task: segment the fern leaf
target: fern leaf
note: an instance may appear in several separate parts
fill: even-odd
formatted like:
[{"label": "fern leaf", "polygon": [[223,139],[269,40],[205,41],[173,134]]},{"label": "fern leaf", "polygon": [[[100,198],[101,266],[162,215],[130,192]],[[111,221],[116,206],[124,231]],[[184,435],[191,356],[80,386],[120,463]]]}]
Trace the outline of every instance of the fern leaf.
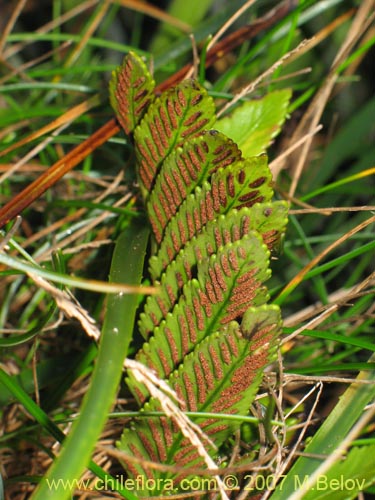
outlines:
[{"label": "fern leaf", "polygon": [[233,141],[215,130],[204,131],[199,137],[186,142],[182,147],[177,149],[170,154],[162,164],[147,206],[148,215],[157,244],[161,241],[164,229],[167,224],[176,213],[179,207],[187,196],[199,185],[220,168],[230,165],[237,160],[241,159],[241,152]]},{"label": "fern leaf", "polygon": [[[219,248],[227,244],[241,239],[252,230],[257,230],[270,250],[278,240],[285,229],[287,221],[287,204],[283,202],[275,202],[266,204],[257,204],[250,208],[246,207],[239,210],[232,210],[228,215],[222,215],[207,224],[202,232],[187,242],[186,246],[166,268],[162,275],[161,273],[167,263],[156,257],[150,258],[150,272],[154,278],[154,284],[160,285],[160,294],[148,297],[138,325],[142,335],[147,338],[154,329],[172,310],[182,292],[183,285],[196,276],[196,268],[198,261],[204,259],[217,252]],[[161,274],[160,282],[155,279]]]},{"label": "fern leaf", "polygon": [[[264,304],[268,298],[268,292],[263,283],[270,277],[269,260],[269,252],[257,232],[250,232],[243,239],[224,245],[217,253],[197,263],[197,278],[189,281],[183,288],[183,293],[174,308],[154,331],[154,335],[143,346],[136,356],[138,361],[153,369],[160,379],[165,379],[182,362],[184,357],[202,340],[218,330],[224,325],[242,316],[249,307]],[[129,387],[137,399],[142,403],[148,396],[146,389],[134,380],[129,380]]]},{"label": "fern leaf", "polygon": [[109,87],[110,102],[119,122],[123,128],[126,134],[130,134],[138,124],[146,111],[149,105],[154,99],[154,91],[155,83],[141,58],[133,52],[129,52],[125,57],[121,66],[120,66],[113,71]]},{"label": "fern leaf", "polygon": [[217,121],[216,128],[233,139],[239,146],[245,157],[258,155],[263,152],[271,142],[274,137],[279,133],[281,126],[286,119],[291,93],[291,89],[283,89],[269,93],[261,99],[246,101],[234,110],[232,114]]},{"label": "fern leaf", "polygon": [[197,187],[193,193],[189,195],[179,209],[176,215],[166,227],[164,237],[160,244],[156,256],[163,261],[171,262],[188,241],[199,233],[206,224],[221,214],[227,214],[234,208],[238,209],[245,206],[251,206],[259,202],[266,202],[271,199],[273,192],[271,186],[272,177],[268,168],[265,155],[237,162],[224,169],[220,169],[211,176],[211,183],[204,182],[202,187]]},{"label": "fern leaf", "polygon": [[[250,208],[246,208],[239,209],[244,216],[242,225],[234,225],[232,231],[234,233],[240,231],[241,236],[235,237],[233,241],[240,238],[249,230],[257,230],[262,236],[267,247],[272,250],[279,240],[286,227],[288,206],[285,202],[276,202],[272,203],[257,203]],[[200,238],[200,233],[187,241],[183,251],[190,247],[190,243],[196,239],[202,243],[194,247],[198,257],[207,245],[207,250],[211,248],[215,240],[224,244],[229,241],[230,225],[225,227],[224,219],[233,215],[236,220],[235,210],[231,210],[228,214],[222,214],[206,224],[208,234],[204,233]],[[152,256],[149,261],[149,270],[154,283],[159,282],[161,276],[166,268],[174,259],[174,252],[170,245],[164,244],[163,248],[158,251],[156,255]],[[196,265],[196,261],[191,264]]]},{"label": "fern leaf", "polygon": [[[280,331],[280,312],[277,306],[262,306],[258,308],[250,308],[246,314],[246,328],[240,327],[237,322],[232,322],[201,342],[192,353],[186,356],[182,365],[169,376],[168,383],[175,391],[183,403],[183,410],[188,411],[246,415],[248,411],[260,382],[264,367],[269,363],[274,351],[276,338]],[[154,479],[163,478],[162,485],[169,478],[176,487],[186,473],[182,472],[188,467],[206,467],[194,446],[182,434],[173,422],[165,417],[150,418],[134,421],[131,430],[125,430],[119,445],[120,450],[129,456],[127,467],[132,476],[142,475]],[[207,436],[215,436],[215,445],[220,446],[230,434],[239,427],[240,423],[224,419],[207,418],[198,420],[199,425]],[[161,472],[138,463],[132,463],[131,455],[148,460],[170,464],[179,464],[182,473],[177,474]],[[152,398],[144,407],[142,411],[160,411],[160,403]],[[163,490],[154,490],[153,494],[161,494]]]},{"label": "fern leaf", "polygon": [[193,80],[185,80],[177,86],[162,94],[150,107],[134,134],[140,181],[143,196],[147,199],[161,164],[164,160],[174,149],[185,141],[195,136],[212,125],[215,119],[214,114],[215,110],[212,98],[207,94],[206,90]]}]

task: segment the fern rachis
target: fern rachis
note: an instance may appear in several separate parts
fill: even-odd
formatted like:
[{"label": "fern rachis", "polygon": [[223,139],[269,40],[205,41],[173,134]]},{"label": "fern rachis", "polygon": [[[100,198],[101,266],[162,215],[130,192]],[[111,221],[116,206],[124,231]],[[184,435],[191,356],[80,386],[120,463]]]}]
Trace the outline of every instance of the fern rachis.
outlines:
[{"label": "fern rachis", "polygon": [[[152,96],[154,82],[139,57],[130,53],[113,76],[111,84],[111,102],[125,131],[133,134],[137,161],[137,171],[142,194],[153,233],[153,253],[149,262],[151,280],[161,288],[159,296],[149,297],[140,316],[139,329],[146,340],[135,359],[153,369],[178,394],[183,410],[206,412],[246,414],[260,382],[264,368],[272,358],[281,324],[279,308],[267,304],[269,296],[264,283],[270,276],[269,255],[285,230],[288,207],[282,202],[272,202],[272,179],[265,155],[244,159],[238,146],[223,134],[210,129],[216,120],[213,101],[205,89],[193,80],[187,80],[156,98]],[[170,464],[178,463],[184,466],[205,466],[201,456],[173,422],[165,417],[135,419],[130,429],[125,429],[119,447],[129,458],[123,462],[130,476],[141,474],[151,478],[172,477],[177,488],[183,474],[167,474],[132,461],[131,457]],[[238,423],[207,418],[198,423],[218,447],[238,427]],[[161,411],[160,404],[130,372],[127,379],[129,387],[144,411]],[[123,82],[138,82],[138,86],[123,92]]]}]

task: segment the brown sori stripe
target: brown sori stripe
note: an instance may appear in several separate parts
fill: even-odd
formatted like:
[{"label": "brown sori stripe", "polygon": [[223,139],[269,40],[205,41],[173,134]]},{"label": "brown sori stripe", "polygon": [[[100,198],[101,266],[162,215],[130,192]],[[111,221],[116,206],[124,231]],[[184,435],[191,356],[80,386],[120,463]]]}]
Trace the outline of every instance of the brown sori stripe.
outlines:
[{"label": "brown sori stripe", "polygon": [[155,327],[156,326],[159,324],[159,321],[156,315],[154,314],[156,313],[150,312],[149,316],[151,320]]},{"label": "brown sori stripe", "polygon": [[[220,343],[221,352],[221,356],[225,364],[229,365],[232,361],[232,355],[231,350],[228,345],[227,341],[224,341]],[[228,337],[231,339],[231,336]]]},{"label": "brown sori stripe", "polygon": [[174,214],[176,211],[176,209],[186,197],[187,193],[186,192],[185,185],[182,179],[177,170],[174,170],[172,173],[177,189],[175,189],[175,201]]},{"label": "brown sori stripe", "polygon": [[220,432],[221,432],[225,431],[228,427],[228,425],[224,423],[218,423],[220,424],[213,425],[206,429],[205,428],[205,433],[208,435],[214,435]]},{"label": "brown sori stripe", "polygon": [[203,99],[203,95],[201,94],[196,94],[196,95],[192,97],[191,102],[192,106],[194,106],[198,104]]},{"label": "brown sori stripe", "polygon": [[187,320],[183,314],[182,314],[178,316],[178,319],[180,327],[181,351],[183,355],[184,355],[189,352],[190,348],[189,339],[189,333]]},{"label": "brown sori stripe", "polygon": [[224,297],[221,289],[217,280],[216,275],[213,269],[209,268],[208,272],[209,274],[215,295],[216,300],[215,302],[217,303],[222,301]]},{"label": "brown sori stripe", "polygon": [[[194,380],[193,387],[194,385],[197,395],[193,392],[193,398],[194,404],[198,396],[198,401],[201,405],[206,401],[207,395],[204,372],[200,363],[195,362],[193,366]],[[190,399],[188,402],[189,406],[192,401]]]},{"label": "brown sori stripe", "polygon": [[211,186],[211,198],[213,202],[213,207],[215,212],[219,212],[220,207],[219,192],[217,180],[213,180]]},{"label": "brown sori stripe", "polygon": [[[141,472],[147,476],[145,477],[150,477],[145,470],[139,468],[131,462],[131,457],[127,459],[124,457],[123,459],[126,464],[126,467],[129,474],[131,476],[137,477]],[[143,454],[139,452],[138,448],[131,443],[128,444],[132,456],[134,456],[144,460],[144,456]]]},{"label": "brown sori stripe", "polygon": [[183,139],[188,137],[192,135],[200,130],[204,127],[206,126],[209,121],[206,117],[194,123],[192,126],[181,132],[181,136]]},{"label": "brown sori stripe", "polygon": [[176,344],[176,340],[173,332],[167,327],[165,327],[164,330],[168,343],[170,351],[171,351],[171,356],[173,363],[174,364],[168,363],[168,370],[164,370],[166,375],[170,375],[169,374],[178,363],[180,360],[180,355],[178,346]]},{"label": "brown sori stripe", "polygon": [[[163,268],[165,268],[168,264],[168,263],[172,261],[175,255],[173,249],[170,245],[167,245],[166,247],[166,251],[169,261],[169,262],[164,262],[163,264]],[[173,239],[173,232],[171,232],[171,235]]]},{"label": "brown sori stripe", "polygon": [[158,155],[158,160],[164,157],[165,151],[165,149],[162,142],[161,135],[162,135],[160,130],[158,130],[156,125],[154,124],[156,123],[149,123],[148,126],[152,138],[155,145],[157,149]]},{"label": "brown sori stripe", "polygon": [[[151,101],[151,99],[146,99],[139,104],[135,110],[135,114],[138,118],[141,114],[143,114],[145,108],[148,107]],[[146,91],[145,94],[147,93]]]},{"label": "brown sori stripe", "polygon": [[147,396],[145,396],[143,392],[142,392],[138,386],[134,387],[132,387],[132,391],[138,401],[142,402],[140,403],[144,402]]},{"label": "brown sori stripe", "polygon": [[188,231],[188,238],[190,239],[195,235],[195,231],[194,222],[190,213],[187,213],[186,216],[186,220]]},{"label": "brown sori stripe", "polygon": [[204,165],[206,161],[206,157],[201,147],[200,149],[198,144],[194,144],[194,148],[188,151],[188,158],[186,159],[186,163],[189,168],[189,172],[193,180],[197,180],[197,172],[200,172],[202,163]]},{"label": "brown sori stripe", "polygon": [[162,191],[160,196],[164,195],[167,200],[168,206],[165,210],[166,214],[168,214],[167,221],[171,219],[174,214],[173,206],[175,205],[176,201],[176,196],[178,196],[178,193],[172,177],[166,172],[161,172],[160,182]]},{"label": "brown sori stripe", "polygon": [[[158,140],[160,141],[160,145],[162,148],[162,152],[161,154],[162,158],[165,154],[165,151],[169,149],[169,144],[167,136],[166,136],[163,124],[159,116],[155,114],[154,119],[154,125],[156,128]],[[151,126],[152,131],[155,128]],[[160,108],[158,110],[160,113]]]},{"label": "brown sori stripe", "polygon": [[188,239],[186,234],[185,221],[179,218],[177,221],[178,228],[180,237],[181,244],[179,244],[177,250],[176,248],[176,253],[187,240]]},{"label": "brown sori stripe", "polygon": [[[190,411],[195,411],[197,410],[196,403],[196,399],[194,389],[195,389],[195,385],[191,380],[189,376],[185,371],[183,374],[183,381],[185,390],[187,394],[187,405]],[[191,409],[195,406],[195,410]]]},{"label": "brown sori stripe", "polygon": [[169,311],[169,309],[168,305],[162,297],[158,296],[156,296],[156,301],[161,313],[164,318]]},{"label": "brown sori stripe", "polygon": [[184,311],[188,326],[189,332],[189,338],[190,344],[196,344],[197,340],[197,332],[196,328],[194,311],[192,311],[191,307],[187,305],[184,306]]},{"label": "brown sori stripe", "polygon": [[201,111],[197,111],[190,116],[183,122],[183,126],[188,127],[189,127],[197,122],[198,119],[202,116],[202,112]]},{"label": "brown sori stripe", "polygon": [[241,234],[240,227],[236,224],[234,225],[233,225],[231,229],[232,229],[232,240],[235,241],[240,239],[241,238]]},{"label": "brown sori stripe", "polygon": [[195,227],[194,234],[197,234],[199,231],[201,227],[200,214],[200,209],[199,209],[196,207],[194,207],[193,210],[193,215],[194,225]]},{"label": "brown sori stripe", "polygon": [[231,173],[226,177],[227,191],[229,195],[229,196],[233,198],[235,195],[235,190],[234,177],[233,173]]},{"label": "brown sori stripe", "polygon": [[[163,373],[160,372],[160,367],[159,369],[153,368],[160,378],[162,378],[166,375],[168,375],[173,367],[172,365],[171,367],[171,360],[169,356],[167,357],[166,353],[161,349],[156,349],[156,355],[159,359],[160,362],[162,366]],[[147,359],[148,357],[148,363],[150,359],[151,361],[152,356],[151,351],[150,353],[146,353]],[[149,366],[150,367],[151,366],[147,364],[147,366]],[[170,344],[169,347],[171,348]]]},{"label": "brown sori stripe", "polygon": [[180,89],[182,88],[177,88],[177,93],[176,98],[177,96],[177,103],[178,101],[180,105],[181,104],[182,107],[186,108],[187,104],[186,98],[184,92]]},{"label": "brown sori stripe", "polygon": [[[163,215],[158,205],[157,204],[153,204],[153,211],[159,224],[156,223],[156,220],[155,223],[155,227],[157,224],[157,231],[154,232],[155,238],[159,244],[162,238],[162,234],[160,231],[158,226],[159,226],[160,222],[163,218]],[[152,221],[152,217],[151,215],[151,219]]]},{"label": "brown sori stripe", "polygon": [[133,83],[133,86],[136,88],[141,87],[139,86],[143,85],[146,80],[146,77],[144,75],[140,75]]},{"label": "brown sori stripe", "polygon": [[211,192],[209,192],[206,194],[205,201],[205,208],[207,215],[207,221],[210,221],[214,219],[215,217],[214,202],[213,197]]},{"label": "brown sori stripe", "polygon": [[206,247],[207,251],[207,255],[213,255],[211,254],[215,253],[215,248],[211,243],[210,241],[209,243],[207,243]]},{"label": "brown sori stripe", "polygon": [[[185,281],[183,277],[182,273],[178,272],[176,272],[175,277],[176,275],[176,280],[178,288],[180,289],[184,285]],[[189,266],[189,271],[187,274],[186,272],[187,279],[189,279],[191,278],[190,274],[190,268]]]},{"label": "brown sori stripe", "polygon": [[241,222],[241,235],[245,235],[249,233],[250,229],[250,225],[251,221],[249,216],[247,215],[246,215],[242,217]]},{"label": "brown sori stripe", "polygon": [[140,440],[148,455],[152,461],[160,461],[160,458],[157,452],[158,450],[157,444],[151,439],[150,438],[148,434],[147,434],[139,428],[138,431],[138,436]]},{"label": "brown sori stripe", "polygon": [[266,244],[269,249],[272,249],[274,246],[279,240],[279,232],[276,230],[270,230],[262,235],[264,243]]},{"label": "brown sori stripe", "polygon": [[231,267],[234,271],[237,271],[239,268],[239,266],[236,253],[233,249],[230,249],[228,252],[228,257]]},{"label": "brown sori stripe", "polygon": [[164,439],[164,435],[160,427],[160,424],[151,418],[147,420],[147,424],[149,427],[153,438],[157,448],[158,454],[160,458],[160,461],[164,462],[167,460],[167,456],[166,445]]},{"label": "brown sori stripe", "polygon": [[153,177],[154,161],[146,149],[141,143],[137,145],[138,150],[142,157],[140,163],[140,167],[139,171],[142,181],[145,186],[151,186],[152,181]]},{"label": "brown sori stripe", "polygon": [[251,200],[252,201],[258,196],[259,192],[258,190],[254,190],[243,195],[238,198],[240,202],[247,202]]},{"label": "brown sori stripe", "polygon": [[205,319],[203,313],[202,307],[198,298],[199,297],[193,297],[193,306],[195,311],[197,322],[197,326],[200,331],[203,331],[205,327]]},{"label": "brown sori stripe", "polygon": [[172,100],[168,97],[166,100],[167,114],[169,119],[171,123],[172,129],[177,129],[178,125],[178,121],[176,119],[175,113],[173,100]]},{"label": "brown sori stripe", "polygon": [[157,151],[154,146],[154,144],[151,140],[149,136],[146,136],[144,140],[145,144],[147,147],[151,156],[152,160],[152,166],[154,169],[155,164],[158,163],[160,158]]},{"label": "brown sori stripe", "polygon": [[219,194],[220,205],[223,207],[226,207],[227,203],[227,193],[225,183],[223,179],[220,179],[218,184]]},{"label": "brown sori stripe", "polygon": [[177,167],[176,170],[176,174],[181,176],[186,186],[190,184],[191,179],[190,178],[189,173],[186,167],[185,157],[182,154],[181,156],[176,158],[176,163]]},{"label": "brown sori stripe", "polygon": [[[177,253],[180,247],[180,242],[179,244],[178,236],[174,230],[171,230],[170,233],[171,238],[174,250],[174,252],[176,252]],[[172,253],[172,255],[170,258],[172,261],[175,254],[176,253]],[[177,222],[180,223],[180,220]]]},{"label": "brown sori stripe", "polygon": [[223,239],[225,243],[226,244],[232,241],[231,233],[229,229],[225,228],[223,228]]},{"label": "brown sori stripe", "polygon": [[201,351],[198,355],[204,376],[205,384],[208,390],[211,391],[215,388],[215,382],[216,382],[215,378],[213,374],[212,366],[210,362],[206,357],[206,355],[202,352]]},{"label": "brown sori stripe", "polygon": [[211,282],[207,281],[205,285],[205,288],[206,294],[211,303],[212,304],[216,304],[216,295]]},{"label": "brown sori stripe", "polygon": [[[143,99],[146,94],[147,96],[147,89],[145,88],[141,88],[141,89],[137,91],[138,92],[134,95],[134,99],[136,103],[137,103]],[[142,83],[143,84],[144,82],[144,78]],[[135,87],[137,87],[136,84]],[[140,86],[139,84],[138,87]],[[141,102],[140,104],[142,104]]]},{"label": "brown sori stripe", "polygon": [[160,106],[159,111],[160,117],[164,126],[164,130],[167,137],[170,138],[172,135],[172,131],[168,116],[164,107],[162,106]]},{"label": "brown sori stripe", "polygon": [[249,187],[252,188],[257,188],[264,184],[267,179],[265,178],[267,177],[259,177],[258,179],[249,184]]},{"label": "brown sori stripe", "polygon": [[176,301],[176,296],[171,285],[170,284],[166,284],[165,288],[167,292],[170,302],[170,306],[172,306]]},{"label": "brown sori stripe", "polygon": [[228,255],[222,255],[220,261],[221,266],[226,276],[231,276],[231,269],[230,262],[227,256]]},{"label": "brown sori stripe", "polygon": [[166,224],[166,223],[172,215],[171,212],[170,208],[170,204],[172,199],[170,192],[166,188],[164,191],[159,194],[158,198],[159,204],[162,208],[162,212],[160,212],[160,216],[158,216],[158,220],[160,225],[163,230]]},{"label": "brown sori stripe", "polygon": [[[191,267],[188,261],[186,259],[183,264],[187,279],[191,279],[192,278]],[[198,259],[199,261],[200,250],[198,249],[197,248],[196,253]]]},{"label": "brown sori stripe", "polygon": [[222,363],[220,358],[216,350],[211,343],[210,345],[209,343],[208,350],[210,356],[213,369],[214,377],[216,380],[220,380],[223,378],[223,374]]},{"label": "brown sori stripe", "polygon": [[245,172],[243,169],[239,171],[237,175],[237,181],[241,184],[243,184],[245,182],[246,176]]},{"label": "brown sori stripe", "polygon": [[218,248],[223,245],[224,241],[223,240],[222,234],[218,228],[216,227],[214,227],[214,236],[217,249]]},{"label": "brown sori stripe", "polygon": [[[181,106],[178,100],[173,100],[173,105],[174,113],[179,119],[183,114],[183,107],[185,106]],[[176,130],[178,127],[178,121],[176,121],[177,125],[176,126]]]},{"label": "brown sori stripe", "polygon": [[215,262],[214,265],[213,269],[215,273],[215,277],[216,277],[215,281],[222,290],[225,291],[227,290],[227,285],[225,281],[225,279],[223,275],[223,271],[221,265],[217,262]]},{"label": "brown sori stripe", "polygon": [[200,302],[203,307],[205,311],[206,316],[209,318],[212,316],[212,304],[207,295],[203,290],[199,290],[199,296]]},{"label": "brown sori stripe", "polygon": [[205,199],[204,199],[200,201],[200,219],[201,219],[200,223],[200,227],[201,227],[206,224],[207,220],[208,220],[207,215],[207,213]]},{"label": "brown sori stripe", "polygon": [[173,434],[170,423],[169,419],[161,417],[160,419],[160,423],[163,430],[163,436],[167,447],[171,447],[173,443],[174,439],[173,438]]}]

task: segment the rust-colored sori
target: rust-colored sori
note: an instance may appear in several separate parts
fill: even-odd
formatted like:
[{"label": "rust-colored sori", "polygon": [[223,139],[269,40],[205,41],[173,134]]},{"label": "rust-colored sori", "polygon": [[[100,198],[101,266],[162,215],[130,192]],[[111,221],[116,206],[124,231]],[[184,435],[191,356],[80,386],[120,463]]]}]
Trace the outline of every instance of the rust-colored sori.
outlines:
[{"label": "rust-colored sori", "polygon": [[[154,81],[137,55],[129,54],[120,69],[115,72],[111,84],[111,100],[120,123],[135,124],[132,133],[136,155],[136,169],[147,215],[152,231],[152,240],[149,273],[153,284],[159,286],[160,294],[148,297],[139,318],[139,331],[146,341],[136,355],[137,361],[149,367],[177,393],[183,410],[201,412],[247,414],[261,379],[263,370],[274,354],[281,323],[279,308],[268,304],[268,291],[264,283],[270,277],[269,260],[270,252],[286,228],[287,204],[273,201],[272,180],[265,155],[244,159],[239,147],[229,138],[215,130],[215,105],[207,91],[194,80],[187,80],[158,96],[143,92],[149,102],[139,117],[138,107],[126,106],[126,99],[132,99],[132,90],[128,90],[120,105],[115,101],[124,81],[132,81],[131,74],[122,76],[122,72],[145,72],[142,82],[148,82],[151,89]],[[184,436],[176,423],[164,417],[152,417],[135,420],[123,433],[119,447],[129,458],[123,463],[130,477],[140,475],[150,478],[172,477],[177,487],[184,474],[166,474],[131,458],[190,467],[204,467],[205,463],[198,449]],[[216,445],[220,446],[240,424],[207,416],[198,423]],[[144,411],[161,411],[160,402],[150,396],[147,389],[129,372],[127,380],[129,389]],[[143,491],[146,496],[160,494],[163,490]],[[122,117],[122,113],[132,113],[131,117]],[[216,451],[208,449],[213,457]]]}]

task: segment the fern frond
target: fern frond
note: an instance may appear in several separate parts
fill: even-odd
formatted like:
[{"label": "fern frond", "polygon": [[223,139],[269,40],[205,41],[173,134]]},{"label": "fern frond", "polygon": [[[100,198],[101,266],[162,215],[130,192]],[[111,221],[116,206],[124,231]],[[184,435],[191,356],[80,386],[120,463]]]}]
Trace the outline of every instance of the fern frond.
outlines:
[{"label": "fern frond", "polygon": [[138,169],[142,193],[145,199],[147,199],[161,164],[174,149],[185,141],[195,136],[212,125],[215,120],[215,111],[214,102],[205,89],[193,80],[185,80],[177,86],[164,93],[152,103],[140,124],[136,129],[134,135],[138,165]]},{"label": "fern frond", "polygon": [[[240,209],[240,211],[244,216],[240,224],[237,220],[236,210],[232,210],[227,214],[222,214],[206,224],[205,229],[207,232],[201,235],[199,234],[188,240],[182,251],[187,251],[189,256],[189,263],[191,257],[190,246],[197,241],[193,251],[197,253],[197,257],[214,246],[214,248],[223,245],[229,241],[233,241],[239,239],[250,230],[257,230],[262,236],[267,247],[272,250],[279,240],[280,236],[285,230],[287,222],[287,215],[288,207],[287,203],[282,202],[264,203],[256,203],[253,207]],[[173,259],[173,251],[168,251],[168,247],[165,248],[149,259],[149,270],[154,283],[159,282],[161,275]],[[226,217],[230,217],[230,223],[226,225],[224,221]],[[229,234],[233,233],[233,240]],[[195,266],[196,260],[191,263]],[[237,238],[234,234],[238,234]]]},{"label": "fern frond", "polygon": [[[205,339],[184,359],[184,363],[169,376],[168,383],[175,391],[183,403],[182,410],[187,411],[232,414],[246,414],[262,377],[264,367],[269,363],[274,351],[281,324],[279,307],[265,305],[257,308],[250,308],[246,315],[246,328],[240,327],[237,322],[231,322],[209,337]],[[177,485],[186,474],[183,470],[190,466],[205,468],[205,464],[194,446],[186,439],[173,421],[164,417],[150,417],[134,421],[130,430],[124,432],[119,448],[128,456],[127,467],[133,476],[142,475],[146,477],[170,479]],[[215,445],[220,446],[231,433],[239,427],[240,423],[224,419],[204,418],[197,422],[207,436],[215,436]],[[138,463],[132,463],[131,455],[148,460],[170,464],[178,464],[181,468],[181,473],[177,474],[161,472]],[[142,412],[161,411],[159,402],[152,399],[144,405]],[[162,490],[155,490],[153,494],[162,494]],[[246,335],[251,331],[251,339]],[[216,451],[211,449],[213,456]]]},{"label": "fern frond", "polygon": [[[165,379],[182,362],[184,357],[202,340],[218,330],[224,325],[242,316],[249,307],[264,304],[268,298],[268,292],[263,283],[270,277],[269,260],[269,252],[257,232],[250,232],[240,240],[225,245],[215,254],[198,262],[197,267],[197,277],[190,280],[183,288],[183,292],[178,302],[160,325],[154,329],[154,334],[138,353],[135,359],[153,369],[160,379]],[[137,399],[142,403],[148,396],[146,389],[135,381],[129,380],[129,387]]]},{"label": "fern frond", "polygon": [[224,135],[214,130],[205,131],[199,136],[185,143],[170,154],[162,164],[149,200],[147,207],[148,216],[153,230],[156,241],[159,245],[162,238],[165,227],[176,213],[179,207],[190,193],[212,175],[219,168],[228,166],[241,158],[241,152],[235,143]]},{"label": "fern frond", "polygon": [[189,195],[180,207],[175,217],[173,217],[165,229],[164,237],[160,243],[156,257],[167,264],[171,262],[190,239],[197,235],[208,222],[214,220],[219,214],[227,214],[233,209],[238,209],[245,206],[251,206],[259,202],[266,202],[271,200],[273,193],[271,185],[272,179],[267,163],[267,158],[264,155],[257,157],[236,162],[228,167],[219,169],[212,175],[210,183],[204,182],[202,186],[195,189],[194,193]]},{"label": "fern frond", "polygon": [[155,83],[152,77],[141,58],[133,52],[129,52],[125,57],[121,66],[120,66],[113,71],[111,80],[109,86],[109,95],[111,105],[121,126],[122,126],[127,135],[131,133],[139,123],[150,104],[155,98],[154,93]]},{"label": "fern frond", "polygon": [[[168,266],[166,260],[163,261],[162,257],[152,257],[149,262],[151,275],[154,279],[154,284],[159,285],[160,293],[147,298],[138,326],[142,335],[147,338],[173,308],[181,295],[183,285],[196,276],[196,268],[198,261],[217,253],[218,249],[228,243],[237,241],[253,230],[257,230],[270,251],[278,241],[286,226],[288,205],[284,202],[257,204],[250,208],[246,207],[239,210],[232,210],[229,214],[220,216],[207,224],[197,236],[188,241],[184,248]],[[160,281],[155,279],[161,275]]]}]

